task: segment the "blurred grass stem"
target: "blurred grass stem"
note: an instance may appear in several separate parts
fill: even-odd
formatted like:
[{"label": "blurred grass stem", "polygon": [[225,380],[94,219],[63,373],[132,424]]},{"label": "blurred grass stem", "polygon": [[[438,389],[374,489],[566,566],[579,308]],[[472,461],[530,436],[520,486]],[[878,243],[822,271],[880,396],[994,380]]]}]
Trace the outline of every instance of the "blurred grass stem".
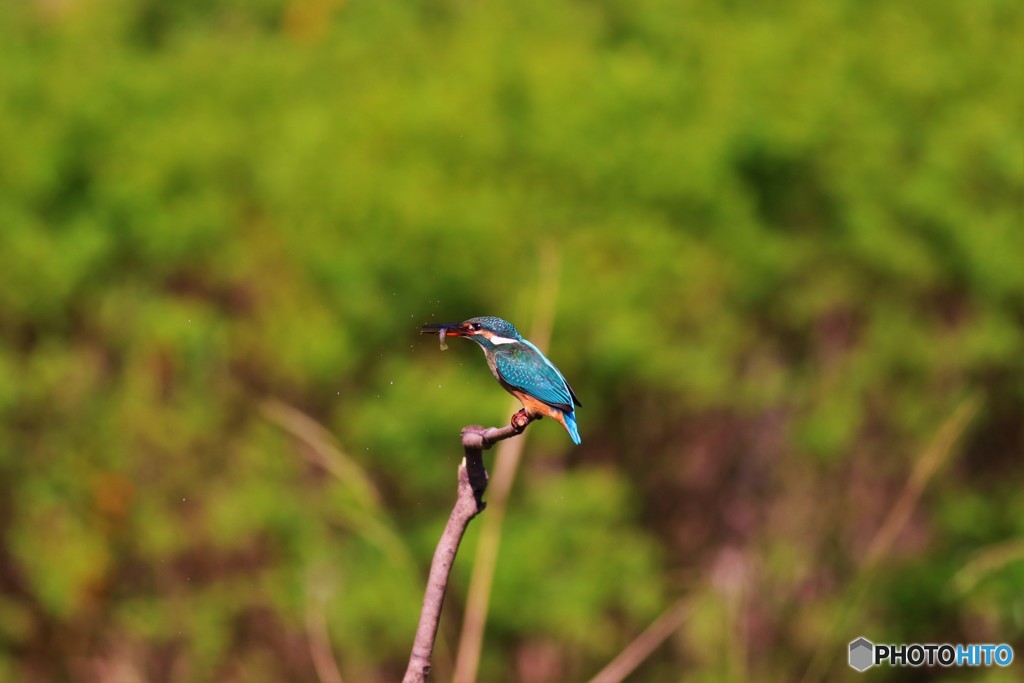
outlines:
[{"label": "blurred grass stem", "polygon": [[[503,442],[498,448],[491,485],[491,494],[488,502],[490,514],[484,519],[473,567],[457,653],[454,676],[454,683],[473,683],[477,677],[490,599],[500,546],[503,523],[511,490],[515,481],[525,442],[525,433],[522,438]],[[534,317],[529,338],[545,353],[551,337],[557,299],[560,264],[559,255],[554,246],[547,245],[541,250]],[[518,402],[512,401],[512,410],[518,409]]]},{"label": "blurred grass stem", "polygon": [[285,430],[307,447],[301,451],[309,461],[330,473],[345,487],[357,503],[348,510],[349,520],[354,529],[412,575],[415,567],[412,555],[402,538],[395,532],[393,523],[382,504],[380,495],[370,476],[357,461],[346,454],[332,434],[316,420],[295,408],[275,399],[268,399],[261,403],[259,409],[264,418]]},{"label": "blurred grass stem", "polygon": [[310,653],[318,679],[322,683],[344,683],[338,664],[332,651],[328,632],[325,600],[322,596],[318,595],[308,601],[305,617],[305,624]]},{"label": "blurred grass stem", "polygon": [[837,639],[847,630],[851,618],[862,603],[869,590],[874,578],[874,571],[884,557],[888,556],[895,542],[907,524],[924,490],[943,464],[947,462],[955,444],[976,414],[981,404],[980,398],[975,395],[963,400],[941,426],[938,431],[917,460],[901,493],[873,538],[868,550],[843,604],[823,639],[819,641],[803,679],[804,683],[823,680],[838,651]]},{"label": "blurred grass stem", "polygon": [[1015,562],[1024,562],[1024,539],[1018,538],[986,547],[977,553],[954,577],[952,582],[957,592],[962,595],[969,592],[989,575],[994,573]]},{"label": "blurred grass stem", "polygon": [[668,638],[684,623],[690,612],[689,600],[682,597],[660,616],[631,643],[609,664],[591,679],[589,683],[618,683],[624,680]]}]

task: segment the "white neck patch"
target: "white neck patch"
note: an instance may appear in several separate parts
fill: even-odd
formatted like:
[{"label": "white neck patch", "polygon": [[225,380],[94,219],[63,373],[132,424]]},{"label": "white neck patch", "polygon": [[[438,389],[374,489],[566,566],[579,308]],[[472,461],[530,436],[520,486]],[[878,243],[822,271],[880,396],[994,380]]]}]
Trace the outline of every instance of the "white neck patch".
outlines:
[{"label": "white neck patch", "polygon": [[492,335],[494,336],[489,337],[489,341],[493,344],[497,345],[510,344],[517,343],[517,340],[509,338],[502,337],[497,335]]}]

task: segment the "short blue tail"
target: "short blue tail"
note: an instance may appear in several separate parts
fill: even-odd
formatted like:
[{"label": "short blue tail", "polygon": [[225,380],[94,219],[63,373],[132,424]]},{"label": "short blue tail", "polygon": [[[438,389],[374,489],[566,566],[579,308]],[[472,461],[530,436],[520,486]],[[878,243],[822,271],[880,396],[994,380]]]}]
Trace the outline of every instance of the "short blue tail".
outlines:
[{"label": "short blue tail", "polygon": [[565,426],[574,444],[579,445],[581,444],[581,439],[578,430],[577,424],[573,412],[563,412],[565,422]]}]

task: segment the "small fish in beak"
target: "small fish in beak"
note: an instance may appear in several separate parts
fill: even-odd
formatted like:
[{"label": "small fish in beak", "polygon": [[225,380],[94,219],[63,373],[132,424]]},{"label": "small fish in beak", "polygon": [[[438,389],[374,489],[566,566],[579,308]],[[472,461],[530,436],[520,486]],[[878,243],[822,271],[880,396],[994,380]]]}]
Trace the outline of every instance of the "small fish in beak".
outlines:
[{"label": "small fish in beak", "polygon": [[428,324],[422,325],[420,331],[424,334],[432,334],[436,333],[438,336],[441,350],[447,350],[447,345],[445,339],[448,336],[466,336],[466,332],[463,328],[463,323],[448,323],[446,324]]}]

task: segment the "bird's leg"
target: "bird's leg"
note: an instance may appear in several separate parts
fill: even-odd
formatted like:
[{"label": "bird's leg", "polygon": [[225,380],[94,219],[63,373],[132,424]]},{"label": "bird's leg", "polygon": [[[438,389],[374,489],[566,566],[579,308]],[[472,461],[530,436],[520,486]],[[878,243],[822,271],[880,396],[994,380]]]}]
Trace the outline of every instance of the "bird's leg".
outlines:
[{"label": "bird's leg", "polygon": [[[518,432],[524,430],[531,420],[525,409],[521,409],[511,417],[511,426]],[[532,418],[533,419],[540,419],[540,416]]]}]

